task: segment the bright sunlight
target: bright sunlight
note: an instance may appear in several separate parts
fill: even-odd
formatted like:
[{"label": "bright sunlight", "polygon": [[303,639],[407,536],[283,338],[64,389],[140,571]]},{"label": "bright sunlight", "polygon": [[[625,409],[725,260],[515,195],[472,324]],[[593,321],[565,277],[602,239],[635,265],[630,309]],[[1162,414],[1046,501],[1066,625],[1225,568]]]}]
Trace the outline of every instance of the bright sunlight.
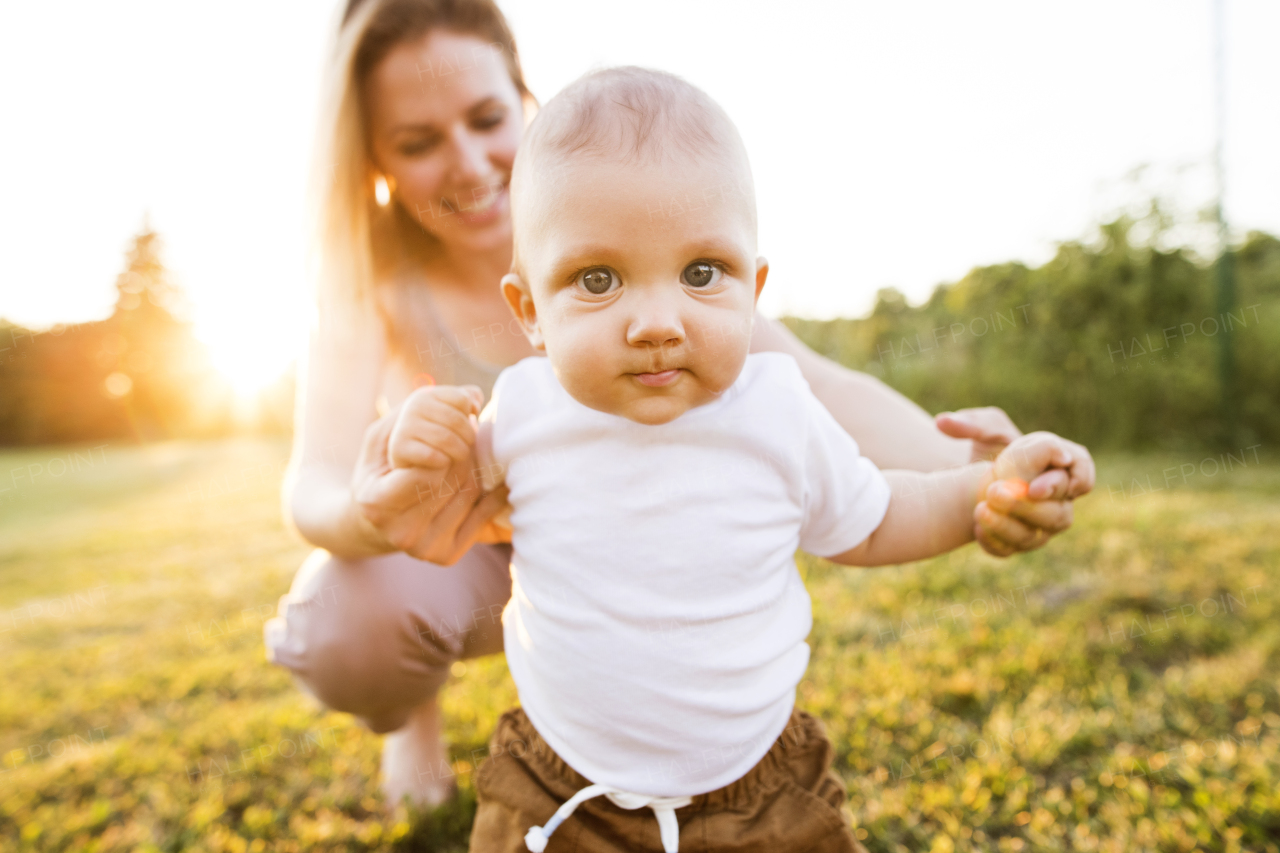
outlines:
[{"label": "bright sunlight", "polygon": [[232,387],[239,403],[247,403],[281,377],[301,351],[302,341],[295,326],[285,327],[245,315],[232,306],[207,305],[200,308],[195,318],[196,336],[207,346],[212,364]]}]

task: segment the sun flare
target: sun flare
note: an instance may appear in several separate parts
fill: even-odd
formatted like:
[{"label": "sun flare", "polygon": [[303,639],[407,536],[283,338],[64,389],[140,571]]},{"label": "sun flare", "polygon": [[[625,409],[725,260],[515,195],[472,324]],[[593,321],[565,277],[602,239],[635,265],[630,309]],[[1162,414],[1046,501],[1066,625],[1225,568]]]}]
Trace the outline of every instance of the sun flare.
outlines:
[{"label": "sun flare", "polygon": [[297,345],[291,337],[276,330],[250,333],[242,326],[223,333],[198,329],[197,333],[207,348],[212,365],[229,384],[239,402],[243,403],[255,400],[259,394],[283,376],[298,353]]}]

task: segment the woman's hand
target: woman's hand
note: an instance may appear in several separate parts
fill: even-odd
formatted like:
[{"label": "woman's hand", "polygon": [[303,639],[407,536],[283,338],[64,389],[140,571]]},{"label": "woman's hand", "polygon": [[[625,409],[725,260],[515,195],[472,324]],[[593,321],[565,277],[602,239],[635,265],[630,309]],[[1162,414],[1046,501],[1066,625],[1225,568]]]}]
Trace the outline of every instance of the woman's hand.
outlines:
[{"label": "woman's hand", "polygon": [[1009,444],[1023,434],[1000,407],[982,407],[942,413],[936,416],[935,423],[940,431],[953,438],[972,440],[971,462],[991,461]]},{"label": "woman's hand", "polygon": [[418,388],[396,409],[374,423],[366,431],[351,485],[357,520],[369,537],[389,550],[400,550],[418,559],[445,565],[452,565],[467,551],[506,501],[506,488],[483,495],[475,474],[474,444],[475,436],[474,414],[478,413],[483,399],[478,387],[441,387]]},{"label": "woman's hand", "polygon": [[[1055,535],[1069,528],[1074,520],[1071,500],[1092,491],[1095,481],[1095,466],[1087,449],[1073,442],[1067,442],[1075,461],[1070,472],[1060,469],[1046,471],[1031,481],[1025,497],[1020,497],[998,484],[994,485],[984,501],[975,510],[975,535],[980,545],[989,553],[1001,557],[1041,547]],[[953,438],[968,439],[973,442],[972,462],[992,459],[1022,434],[1005,412],[997,407],[985,407],[940,414],[935,418],[939,430]]]}]

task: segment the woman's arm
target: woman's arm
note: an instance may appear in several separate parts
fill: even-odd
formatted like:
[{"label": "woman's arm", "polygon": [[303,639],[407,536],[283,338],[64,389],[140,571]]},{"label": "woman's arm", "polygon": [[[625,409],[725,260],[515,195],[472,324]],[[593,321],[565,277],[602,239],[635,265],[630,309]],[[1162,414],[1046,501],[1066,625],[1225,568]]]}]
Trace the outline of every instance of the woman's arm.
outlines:
[{"label": "woman's arm", "polygon": [[[339,556],[354,558],[400,550],[418,559],[449,565],[457,561],[506,502],[504,488],[484,495],[475,480],[474,430],[464,413],[450,410],[443,419],[439,414],[440,401],[426,389],[417,389],[392,411],[379,418],[375,402],[387,356],[384,329],[372,309],[343,304],[341,313],[322,311],[310,339],[298,403],[294,454],[284,491],[286,516],[304,539]],[[452,405],[479,410],[480,389],[460,390]],[[448,448],[447,458],[429,450],[433,443]]]},{"label": "woman's arm", "polygon": [[[1022,433],[999,408],[969,409],[932,418],[918,406],[877,379],[843,367],[811,351],[780,322],[756,314],[751,351],[776,351],[793,355],[816,397],[858,443],[861,451],[880,468],[932,472],[993,457]],[[1073,444],[1079,463],[1079,475],[1069,479],[1056,469],[1044,473],[1032,480],[1028,499],[987,501],[975,515],[975,533],[982,548],[998,557],[1039,547],[1072,524],[1071,500],[1092,490],[1094,479],[1093,463],[1086,448]]]},{"label": "woman's arm", "polygon": [[839,423],[858,443],[861,452],[881,469],[903,469],[927,472],[967,464],[973,455],[972,442],[948,437],[939,430],[934,418],[900,393],[873,377],[844,367],[811,351],[780,322],[757,314],[751,344],[751,352],[774,351],[790,354],[796,359],[813,392]]},{"label": "woman's arm", "polygon": [[283,492],[285,518],[306,541],[344,557],[361,557],[393,550],[356,509],[351,490],[352,477],[367,429],[377,420],[376,399],[386,356],[383,330],[372,311],[353,308],[342,318],[335,317],[333,311],[321,311],[311,330],[306,354],[299,368],[299,390],[296,405],[293,451]]}]

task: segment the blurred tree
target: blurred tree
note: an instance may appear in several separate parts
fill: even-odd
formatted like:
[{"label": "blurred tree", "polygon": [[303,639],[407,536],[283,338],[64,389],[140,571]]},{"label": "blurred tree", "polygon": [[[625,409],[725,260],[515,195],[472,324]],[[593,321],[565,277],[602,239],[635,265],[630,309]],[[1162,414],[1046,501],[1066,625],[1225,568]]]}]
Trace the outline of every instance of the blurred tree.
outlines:
[{"label": "blurred tree", "polygon": [[1171,219],[1154,203],[1144,215],[1121,217],[1100,227],[1095,240],[1063,242],[1052,260],[1035,269],[1016,262],[974,269],[958,283],[938,286],[925,304],[913,308],[897,291],[881,291],[869,317],[859,320],[810,321],[788,318],[786,322],[811,347],[835,360],[880,377],[933,412],[980,405],[1001,405],[1025,430],[1050,429],[1093,445],[1127,448],[1209,446],[1223,433],[1216,364],[1219,338],[1229,328],[1236,340],[1238,440],[1247,444],[1280,438],[1280,239],[1253,232],[1235,252],[1239,295],[1231,315],[1217,310],[1210,262],[1170,242]]},{"label": "blurred tree", "polygon": [[102,387],[104,393],[120,401],[137,439],[149,440],[191,433],[198,409],[197,394],[218,383],[204,349],[194,337],[190,324],[175,316],[181,309],[181,294],[160,259],[160,237],[146,225],[128,252],[126,269],[116,278],[117,300],[112,316],[105,321],[102,339],[95,355],[98,366],[107,371]]},{"label": "blurred tree", "polygon": [[172,319],[173,314],[177,313],[181,299],[180,291],[171,283],[168,272],[160,259],[161,244],[158,235],[145,223],[143,229],[136,237],[127,255],[127,267],[116,280],[117,299],[113,315],[141,320],[160,317]]},{"label": "blurred tree", "polygon": [[103,439],[153,440],[181,436],[226,434],[231,428],[231,390],[212,367],[204,348],[193,335],[190,324],[174,314],[182,308],[182,292],[173,284],[160,256],[161,239],[146,225],[131,244],[125,268],[116,281],[117,298],[112,315],[104,321],[60,326],[38,333],[7,324],[0,326],[0,442],[11,444],[51,443]]}]

